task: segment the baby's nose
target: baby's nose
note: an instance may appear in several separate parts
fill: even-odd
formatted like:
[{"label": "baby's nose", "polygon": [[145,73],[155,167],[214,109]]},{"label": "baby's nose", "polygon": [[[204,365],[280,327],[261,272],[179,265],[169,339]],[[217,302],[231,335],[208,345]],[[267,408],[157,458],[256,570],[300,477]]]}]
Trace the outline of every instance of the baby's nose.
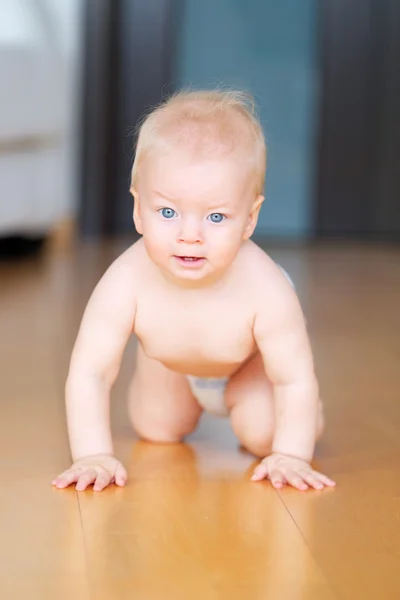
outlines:
[{"label": "baby's nose", "polygon": [[182,225],[181,229],[179,233],[178,241],[186,243],[202,243],[203,241],[201,226],[197,219],[182,219]]}]

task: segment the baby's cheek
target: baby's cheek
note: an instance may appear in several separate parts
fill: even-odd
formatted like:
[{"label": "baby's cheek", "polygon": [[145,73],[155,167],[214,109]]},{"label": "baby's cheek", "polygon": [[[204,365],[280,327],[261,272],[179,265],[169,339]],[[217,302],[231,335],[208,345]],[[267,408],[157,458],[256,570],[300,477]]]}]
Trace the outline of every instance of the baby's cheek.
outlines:
[{"label": "baby's cheek", "polygon": [[149,256],[158,263],[165,257],[166,250],[168,245],[165,240],[160,231],[157,231],[157,228],[151,227],[144,229],[143,234],[144,243]]},{"label": "baby's cheek", "polygon": [[240,246],[240,238],[234,234],[235,233],[230,231],[228,235],[221,236],[221,239],[215,240],[215,244],[213,246],[213,253],[218,263],[222,265],[230,264],[237,254]]},{"label": "baby's cheek", "polygon": [[149,244],[150,245],[155,248],[164,245],[168,237],[168,232],[170,238],[172,233],[165,230],[167,229],[163,223],[161,223],[155,219],[149,219],[149,221],[144,223],[144,234]]},{"label": "baby's cheek", "polygon": [[168,249],[168,245],[165,241],[161,236],[157,236],[157,237],[151,239],[150,243],[151,245],[152,251],[160,257],[161,257],[166,254],[166,253]]}]

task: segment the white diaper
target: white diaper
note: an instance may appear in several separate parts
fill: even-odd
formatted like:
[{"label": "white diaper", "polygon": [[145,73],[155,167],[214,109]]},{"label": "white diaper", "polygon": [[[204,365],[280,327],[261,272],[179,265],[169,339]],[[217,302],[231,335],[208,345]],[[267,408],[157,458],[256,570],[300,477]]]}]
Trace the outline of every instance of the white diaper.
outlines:
[{"label": "white diaper", "polygon": [[192,392],[200,405],[208,412],[216,416],[224,417],[229,414],[225,402],[225,391],[229,378],[227,377],[217,378],[207,377],[207,378],[188,375],[187,378]]}]

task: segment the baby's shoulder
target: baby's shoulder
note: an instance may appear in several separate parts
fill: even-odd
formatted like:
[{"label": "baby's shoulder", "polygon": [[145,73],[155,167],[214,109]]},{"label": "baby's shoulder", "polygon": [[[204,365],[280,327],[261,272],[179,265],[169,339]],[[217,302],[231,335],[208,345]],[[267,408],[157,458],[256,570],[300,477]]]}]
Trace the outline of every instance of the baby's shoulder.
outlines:
[{"label": "baby's shoulder", "polygon": [[145,253],[142,237],[140,239],[132,244],[117,257],[113,261],[109,266],[108,270],[113,272],[122,274],[128,272],[137,275],[144,269]]},{"label": "baby's shoulder", "polygon": [[254,280],[261,283],[265,281],[271,282],[271,279],[279,278],[282,271],[281,267],[259,246],[249,239],[241,248],[240,266],[243,272]]},{"label": "baby's shoulder", "polygon": [[278,263],[265,251],[259,246],[250,240],[242,247],[242,256],[240,257],[242,277],[244,277],[246,286],[250,293],[262,302],[266,300],[277,302],[287,297],[292,299],[295,294],[294,286],[288,275]]},{"label": "baby's shoulder", "polygon": [[111,287],[120,291],[125,288],[131,290],[136,287],[143,277],[144,267],[144,250],[142,240],[140,239],[125,250],[113,260],[104,273],[101,279],[100,284],[107,287]]}]

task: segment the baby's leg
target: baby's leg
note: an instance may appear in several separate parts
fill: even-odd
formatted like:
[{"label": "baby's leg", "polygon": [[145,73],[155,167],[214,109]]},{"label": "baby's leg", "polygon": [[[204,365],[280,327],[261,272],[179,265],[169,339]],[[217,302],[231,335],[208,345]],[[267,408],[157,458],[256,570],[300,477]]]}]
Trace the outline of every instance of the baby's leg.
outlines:
[{"label": "baby's leg", "polygon": [[[245,448],[258,457],[266,457],[271,451],[275,425],[273,388],[266,375],[261,355],[258,351],[229,381],[226,391],[226,403],[230,411],[230,417],[233,430]],[[320,402],[320,411],[317,432],[317,438],[321,435],[323,428],[322,404]]]},{"label": "baby's leg", "polygon": [[139,436],[150,441],[161,442],[177,442],[194,430],[203,411],[192,394],[186,377],[173,372],[157,361],[146,357],[139,343],[138,347],[136,368],[129,392],[129,413],[133,427]]}]

